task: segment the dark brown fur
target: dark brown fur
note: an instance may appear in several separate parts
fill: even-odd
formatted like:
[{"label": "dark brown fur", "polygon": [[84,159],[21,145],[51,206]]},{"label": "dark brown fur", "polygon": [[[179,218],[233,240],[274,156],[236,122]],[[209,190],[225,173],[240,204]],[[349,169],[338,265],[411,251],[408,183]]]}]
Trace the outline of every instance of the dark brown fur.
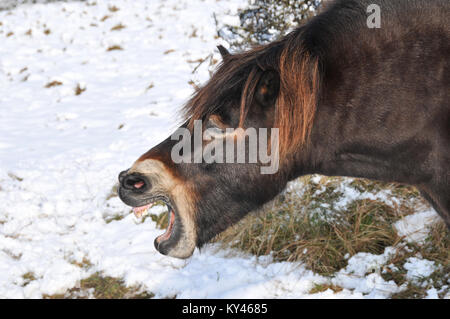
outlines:
[{"label": "dark brown fur", "polygon": [[[259,164],[173,163],[169,155],[175,142],[169,138],[143,156],[139,161],[158,160],[187,186],[186,191],[192,197],[194,213],[188,214],[181,211],[176,213],[191,218],[196,230],[196,245],[200,246],[253,210],[269,201],[282,191],[288,181],[306,174],[316,174],[360,177],[384,181],[404,183],[416,186],[450,227],[450,26],[448,19],[450,12],[450,1],[444,0],[336,0],[323,12],[304,25],[278,41],[243,53],[230,55],[221,47],[225,59],[209,82],[199,89],[184,108],[186,126],[191,128],[195,119],[207,120],[212,117],[227,127],[280,128],[281,169],[274,175],[260,175]],[[121,187],[118,192],[126,203],[145,204],[153,191],[150,186],[145,196],[140,191]],[[380,30],[367,28],[367,6],[373,3],[380,5],[382,17]],[[162,252],[168,254],[177,242],[167,244]],[[121,184],[126,185],[127,172],[121,174]],[[143,171],[140,177],[144,180],[149,177]],[[133,181],[139,172],[133,171]]]}]

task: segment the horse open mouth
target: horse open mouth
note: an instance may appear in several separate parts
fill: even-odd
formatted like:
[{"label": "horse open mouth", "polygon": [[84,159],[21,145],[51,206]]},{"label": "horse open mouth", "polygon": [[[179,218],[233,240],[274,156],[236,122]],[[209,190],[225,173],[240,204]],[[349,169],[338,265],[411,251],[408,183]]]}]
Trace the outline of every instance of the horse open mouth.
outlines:
[{"label": "horse open mouth", "polygon": [[[172,240],[176,241],[176,236],[172,236],[175,232],[175,227],[177,218],[174,209],[167,199],[163,198],[164,199],[158,198],[157,200],[163,201],[168,210],[167,215],[168,213],[168,225],[165,232],[159,236],[155,240],[155,245],[158,250],[160,245],[164,243],[169,245]],[[143,206],[133,208],[133,212],[136,217],[140,218],[146,214],[150,208],[154,206],[157,203],[154,201]]]}]

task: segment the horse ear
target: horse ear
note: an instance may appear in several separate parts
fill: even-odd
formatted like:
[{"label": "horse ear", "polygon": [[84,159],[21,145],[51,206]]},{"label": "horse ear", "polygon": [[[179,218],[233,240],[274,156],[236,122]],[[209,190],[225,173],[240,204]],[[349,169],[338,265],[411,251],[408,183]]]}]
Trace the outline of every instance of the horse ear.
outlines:
[{"label": "horse ear", "polygon": [[256,89],[255,98],[259,104],[265,107],[269,107],[274,105],[279,93],[280,85],[280,81],[279,74],[275,71],[270,70],[264,72],[258,84]]},{"label": "horse ear", "polygon": [[221,55],[223,60],[224,60],[231,55],[227,49],[221,45],[217,46],[217,47]]}]

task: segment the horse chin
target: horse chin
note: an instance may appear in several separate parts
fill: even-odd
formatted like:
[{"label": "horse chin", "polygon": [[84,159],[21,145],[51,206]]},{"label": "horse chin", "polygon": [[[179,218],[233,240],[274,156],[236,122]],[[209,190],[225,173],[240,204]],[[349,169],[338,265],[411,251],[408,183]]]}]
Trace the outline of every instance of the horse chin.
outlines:
[{"label": "horse chin", "polygon": [[191,257],[193,253],[196,245],[191,243],[193,242],[179,237],[184,237],[183,231],[176,232],[174,229],[172,233],[167,239],[161,237],[165,237],[167,232],[157,237],[154,242],[155,247],[157,251],[164,255],[172,257],[181,259],[185,259]]}]

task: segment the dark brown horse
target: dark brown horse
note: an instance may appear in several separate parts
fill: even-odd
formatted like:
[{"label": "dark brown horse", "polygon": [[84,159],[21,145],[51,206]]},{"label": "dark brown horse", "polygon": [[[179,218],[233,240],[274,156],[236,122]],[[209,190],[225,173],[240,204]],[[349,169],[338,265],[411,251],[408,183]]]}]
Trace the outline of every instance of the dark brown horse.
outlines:
[{"label": "dark brown horse", "polygon": [[[165,233],[155,239],[155,246],[161,253],[180,258],[190,257],[196,246],[200,247],[222,231],[279,194],[290,180],[305,174],[360,177],[384,181],[404,183],[416,186],[450,227],[450,83],[450,2],[445,0],[339,0],[330,4],[323,12],[280,40],[239,54],[230,54],[220,46],[223,62],[207,84],[198,90],[184,108],[186,121],[183,127],[192,132],[196,120],[202,120],[202,130],[213,128],[219,133],[218,139],[231,139],[237,143],[247,135],[223,133],[228,128],[279,128],[279,142],[270,152],[279,152],[279,169],[273,174],[261,174],[261,163],[180,162],[174,161],[172,151],[178,141],[169,138],[144,154],[127,170],[120,174],[119,197],[139,213],[156,200],[165,201],[169,208],[169,226]],[[375,3],[381,10],[381,28],[370,28],[368,7]],[[209,144],[211,140],[201,140],[198,146],[192,137],[188,144],[194,154],[197,148]]]}]

